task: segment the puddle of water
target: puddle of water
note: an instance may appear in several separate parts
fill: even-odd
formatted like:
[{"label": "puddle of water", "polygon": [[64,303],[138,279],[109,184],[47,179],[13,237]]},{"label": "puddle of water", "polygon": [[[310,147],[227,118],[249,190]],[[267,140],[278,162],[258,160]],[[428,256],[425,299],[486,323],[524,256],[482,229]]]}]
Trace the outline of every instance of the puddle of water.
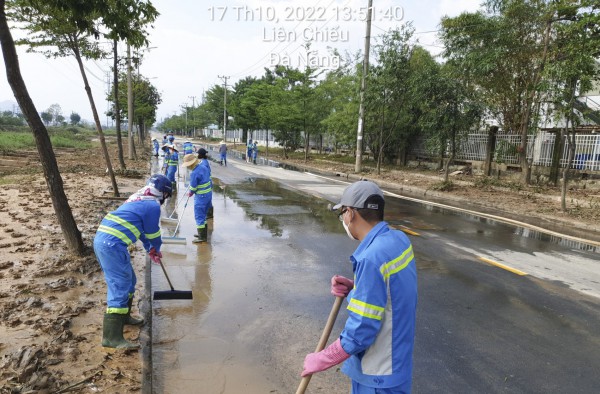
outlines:
[{"label": "puddle of water", "polygon": [[[334,213],[327,212],[325,203],[281,188],[272,182],[255,178],[241,184],[231,185],[213,195],[215,219],[208,221],[210,244],[195,245],[190,242],[195,229],[192,208],[182,214],[183,218],[178,236],[188,238],[188,245],[166,245],[163,252],[166,269],[175,288],[183,290],[192,289],[193,301],[167,301],[153,302],[153,392],[186,393],[192,392],[215,393],[246,393],[293,392],[298,383],[304,354],[313,351],[324,323],[315,318],[315,310],[326,319],[330,305],[315,306],[311,296],[317,288],[328,301],[328,281],[333,273],[339,273],[338,265],[345,265],[349,276],[352,269],[347,257],[356,245],[347,239]],[[153,290],[169,290],[168,285],[160,268],[153,266],[152,276]],[[295,288],[298,282],[305,283],[306,294],[288,294],[293,283]],[[290,353],[281,349],[307,345]],[[330,271],[323,275],[323,267]],[[329,394],[336,391],[325,389]]]}]

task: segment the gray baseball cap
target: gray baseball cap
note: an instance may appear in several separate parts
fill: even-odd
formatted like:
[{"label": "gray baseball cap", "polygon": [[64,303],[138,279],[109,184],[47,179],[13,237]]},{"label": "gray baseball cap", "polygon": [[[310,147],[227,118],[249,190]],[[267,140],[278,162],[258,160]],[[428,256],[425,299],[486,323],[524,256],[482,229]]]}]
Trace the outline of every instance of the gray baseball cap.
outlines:
[{"label": "gray baseball cap", "polygon": [[347,187],[343,193],[340,202],[332,208],[334,210],[338,210],[343,206],[357,208],[361,209],[364,208],[378,210],[383,210],[384,206],[384,198],[382,190],[373,182],[365,180],[361,180],[354,183]]}]

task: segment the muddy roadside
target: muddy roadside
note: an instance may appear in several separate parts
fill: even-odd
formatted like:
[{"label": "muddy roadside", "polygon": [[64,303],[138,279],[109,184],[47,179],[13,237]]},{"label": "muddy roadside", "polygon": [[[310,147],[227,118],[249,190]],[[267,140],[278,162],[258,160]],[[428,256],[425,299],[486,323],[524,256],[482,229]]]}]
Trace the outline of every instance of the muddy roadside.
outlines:
[{"label": "muddy roadside", "polygon": [[[106,289],[102,273],[91,248],[93,238],[97,227],[104,215],[119,206],[123,201],[100,198],[111,196],[111,184],[100,148],[82,151],[57,150],[57,159],[70,206],[87,249],[85,257],[77,257],[68,252],[49,197],[41,166],[34,155],[23,155],[27,161],[24,166],[3,172],[0,194],[0,333],[0,393],[54,393],[71,391],[82,392],[126,393],[140,391],[142,372],[141,352],[108,352],[100,346]],[[127,172],[117,176],[117,183],[121,193],[125,195],[140,188],[149,175],[149,153],[142,153],[136,161],[127,161]],[[138,279],[137,294],[144,295],[145,254],[140,244],[132,248],[133,263]],[[138,340],[140,328],[128,327],[125,334],[129,340]],[[139,303],[142,297],[135,298],[134,313],[138,312]],[[116,157],[116,149],[112,149],[111,157]]]}]

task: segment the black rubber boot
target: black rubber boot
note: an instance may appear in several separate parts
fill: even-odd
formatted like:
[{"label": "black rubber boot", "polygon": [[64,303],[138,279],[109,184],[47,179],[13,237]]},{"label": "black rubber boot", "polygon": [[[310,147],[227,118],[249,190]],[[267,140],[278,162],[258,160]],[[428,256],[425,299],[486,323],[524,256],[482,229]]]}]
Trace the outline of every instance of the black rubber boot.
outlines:
[{"label": "black rubber boot", "polygon": [[104,347],[120,349],[138,349],[141,345],[134,343],[132,343],[124,339],[123,332],[124,323],[127,315],[125,314],[104,313],[102,346]]},{"label": "black rubber boot", "polygon": [[130,297],[128,303],[128,312],[126,315],[125,323],[123,324],[130,325],[135,325],[133,326],[141,325],[145,322],[143,318],[138,318],[140,319],[131,316],[131,310],[133,303],[133,297]]}]

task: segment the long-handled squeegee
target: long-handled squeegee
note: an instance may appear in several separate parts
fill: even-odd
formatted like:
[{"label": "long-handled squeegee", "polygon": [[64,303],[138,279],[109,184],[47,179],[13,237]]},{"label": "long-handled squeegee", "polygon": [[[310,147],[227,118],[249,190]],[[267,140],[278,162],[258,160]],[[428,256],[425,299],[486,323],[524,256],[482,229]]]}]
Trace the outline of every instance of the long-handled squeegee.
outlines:
[{"label": "long-handled squeegee", "polygon": [[162,240],[164,244],[186,244],[187,241],[186,238],[178,237],[176,237],[177,233],[178,230],[186,208],[190,197],[188,196],[185,203],[184,207],[177,223],[177,225],[173,233],[173,236],[169,237],[162,237]]},{"label": "long-handled squeegee", "polygon": [[153,299],[156,300],[161,300],[188,299],[193,299],[192,291],[175,290],[170,280],[162,262],[159,258],[159,264],[163,271],[169,285],[171,289],[170,291],[155,291]]}]

